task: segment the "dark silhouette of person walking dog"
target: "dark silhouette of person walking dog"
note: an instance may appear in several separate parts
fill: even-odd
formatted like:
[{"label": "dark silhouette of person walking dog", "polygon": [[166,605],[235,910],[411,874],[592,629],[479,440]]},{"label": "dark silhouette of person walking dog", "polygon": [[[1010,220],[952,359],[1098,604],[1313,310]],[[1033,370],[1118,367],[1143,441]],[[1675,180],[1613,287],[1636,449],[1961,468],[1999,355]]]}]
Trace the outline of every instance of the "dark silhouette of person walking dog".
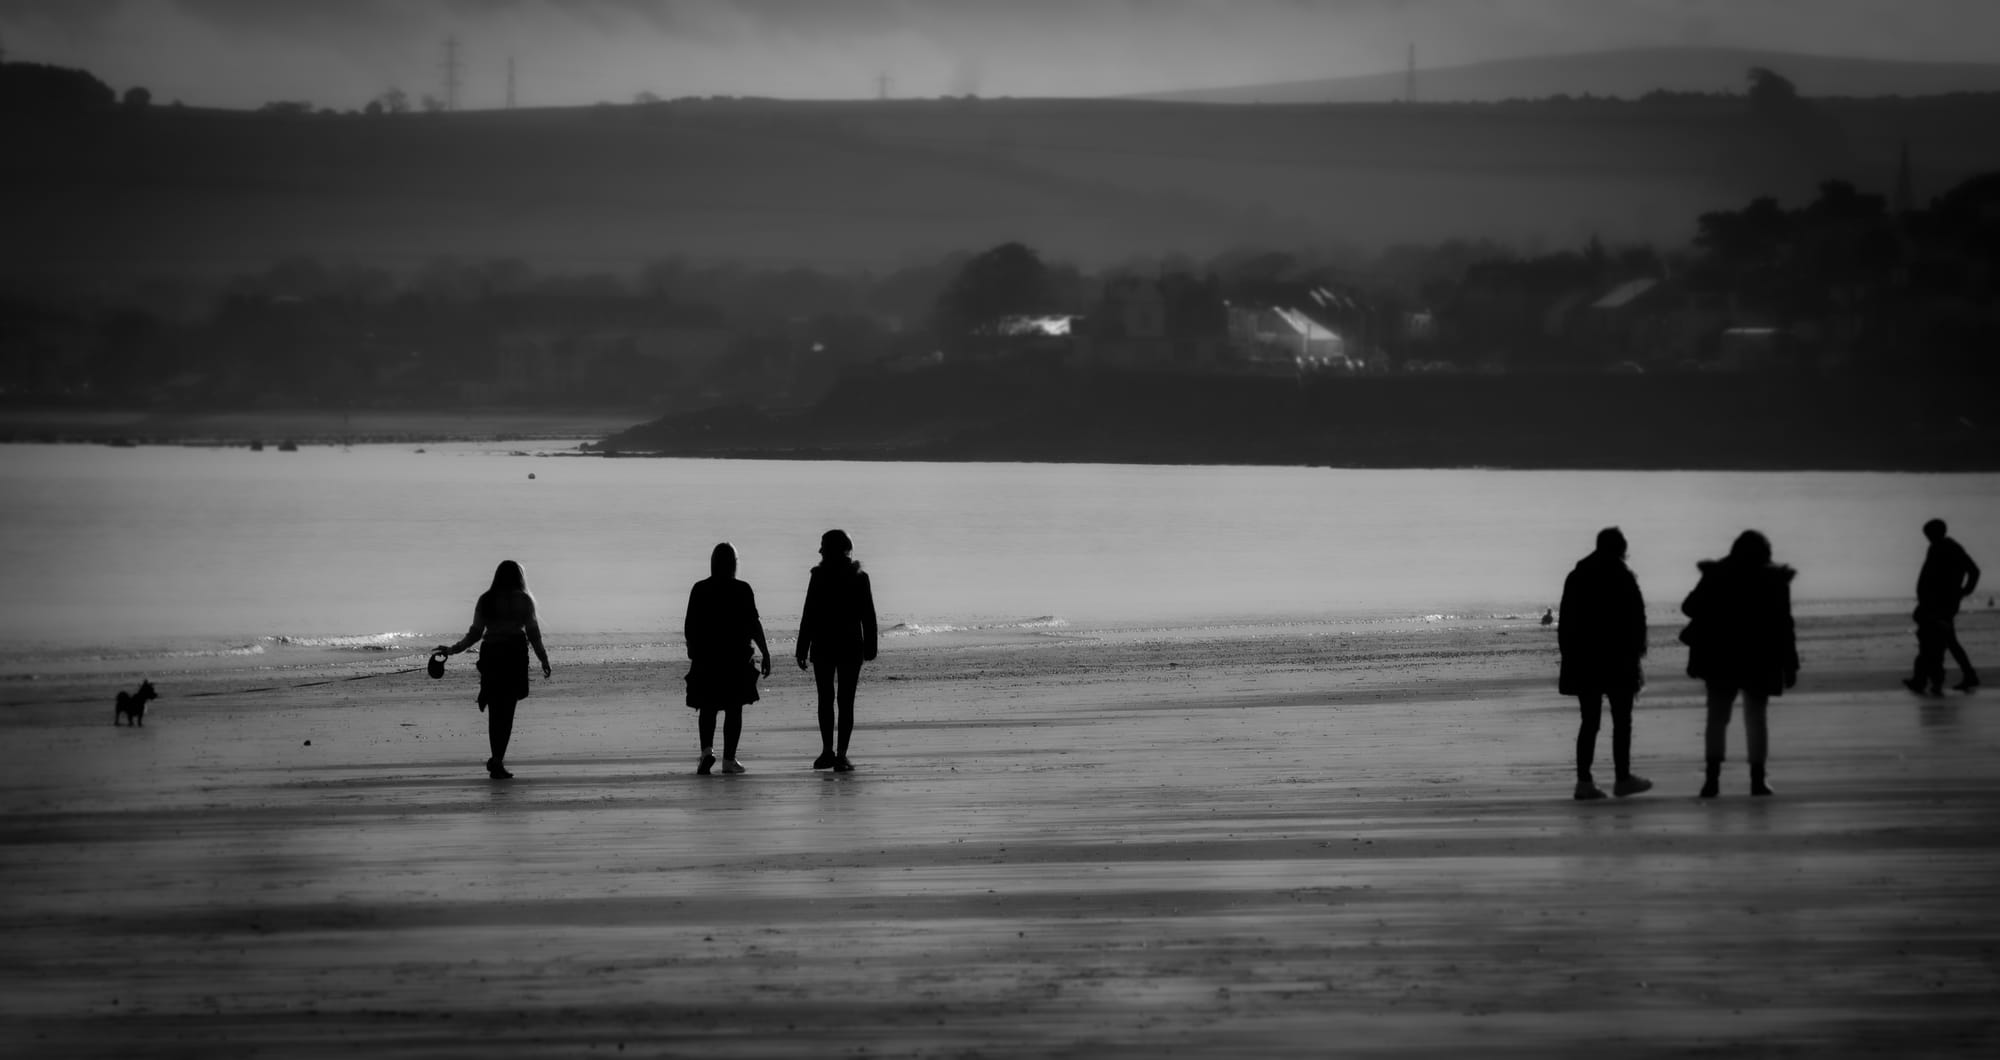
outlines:
[{"label": "dark silhouette of person walking dog", "polygon": [[1720,772],[1726,757],[1727,729],[1736,697],[1741,694],[1753,796],[1772,796],[1766,770],[1768,750],[1767,701],[1795,685],[1799,668],[1789,590],[1796,571],[1773,562],[1769,540],[1753,529],[1739,534],[1725,559],[1700,561],[1701,580],[1683,602],[1682,611],[1691,620],[1680,636],[1690,647],[1688,673],[1706,683],[1706,778],[1699,797],[1712,799],[1719,794]]},{"label": "dark silhouette of person walking dog", "polygon": [[[726,775],[747,772],[737,758],[744,706],[758,700],[757,678],[771,675],[770,653],[751,586],[737,578],[739,556],[732,545],[720,542],[711,552],[711,576],[691,586],[683,630],[690,666],[687,678],[686,704],[699,712],[700,757],[696,772],[707,776],[718,761],[713,751],[717,714],[722,714],[724,740],[721,764]],[[761,668],[751,662],[751,646],[761,655]]]},{"label": "dark silhouette of person walking dog", "polygon": [[1602,800],[1607,794],[1595,784],[1592,768],[1604,703],[1609,700],[1613,724],[1614,794],[1620,798],[1650,790],[1652,782],[1631,770],[1632,712],[1636,696],[1643,683],[1642,661],[1648,649],[1645,605],[1636,578],[1626,565],[1627,541],[1617,526],[1599,531],[1594,552],[1580,560],[1565,580],[1557,629],[1560,656],[1559,693],[1578,697],[1581,717],[1576,740],[1576,800]]},{"label": "dark silhouette of person walking dog", "polygon": [[1925,522],[1923,532],[1930,544],[1915,587],[1918,601],[1913,617],[1917,625],[1918,648],[1913,676],[1903,682],[1915,694],[1942,695],[1945,674],[1944,657],[1948,650],[1960,671],[1961,681],[1954,689],[1971,694],[1980,683],[1974,667],[1956,635],[1955,620],[1962,600],[1976,592],[1981,572],[1964,548],[1947,534],[1947,524],[1939,518]]},{"label": "dark silhouette of person walking dog", "polygon": [[823,533],[819,550],[822,562],[812,569],[801,620],[796,657],[801,670],[810,664],[816,681],[822,749],[812,768],[847,772],[854,769],[847,756],[854,720],[854,700],[862,663],[877,658],[878,642],[877,621],[869,576],[852,557],[853,544],[845,530],[833,529]]},{"label": "dark silhouette of person walking dog", "polygon": [[505,756],[511,737],[517,703],[529,695],[528,652],[532,648],[546,679],[552,672],[542,640],[534,597],[529,593],[521,565],[511,559],[498,564],[490,588],[477,599],[472,623],[464,637],[453,646],[438,645],[436,652],[456,655],[484,639],[477,667],[480,674],[479,708],[487,714],[491,756],[485,764],[490,776],[501,780],[513,776],[505,767]]}]

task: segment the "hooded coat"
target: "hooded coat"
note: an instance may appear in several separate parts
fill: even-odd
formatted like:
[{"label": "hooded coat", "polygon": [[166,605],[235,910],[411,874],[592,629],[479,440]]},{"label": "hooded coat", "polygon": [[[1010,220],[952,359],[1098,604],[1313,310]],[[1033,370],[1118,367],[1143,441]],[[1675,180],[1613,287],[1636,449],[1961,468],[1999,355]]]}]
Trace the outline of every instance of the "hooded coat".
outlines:
[{"label": "hooded coat", "polygon": [[1799,666],[1789,591],[1796,572],[1790,567],[1768,563],[1748,563],[1725,559],[1699,562],[1700,581],[1683,603],[1682,612],[1692,621],[1682,637],[1690,646],[1688,674],[1711,684],[1737,688],[1747,693],[1776,696],[1795,683]]},{"label": "hooded coat", "polygon": [[1633,695],[1644,685],[1641,661],[1648,650],[1645,605],[1636,579],[1621,557],[1596,551],[1578,562],[1565,581],[1561,602],[1558,638],[1561,661],[1558,686],[1562,695]]}]

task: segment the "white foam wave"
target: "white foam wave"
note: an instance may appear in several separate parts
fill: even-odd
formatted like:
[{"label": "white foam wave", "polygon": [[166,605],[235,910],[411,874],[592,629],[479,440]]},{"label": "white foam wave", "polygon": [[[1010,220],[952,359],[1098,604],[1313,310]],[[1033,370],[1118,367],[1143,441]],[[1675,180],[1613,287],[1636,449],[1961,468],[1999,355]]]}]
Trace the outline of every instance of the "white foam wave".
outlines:
[{"label": "white foam wave", "polygon": [[263,638],[264,642],[292,648],[324,648],[344,650],[387,651],[403,647],[404,643],[422,638],[423,634],[407,631],[371,634],[324,636],[302,636],[280,635]]}]

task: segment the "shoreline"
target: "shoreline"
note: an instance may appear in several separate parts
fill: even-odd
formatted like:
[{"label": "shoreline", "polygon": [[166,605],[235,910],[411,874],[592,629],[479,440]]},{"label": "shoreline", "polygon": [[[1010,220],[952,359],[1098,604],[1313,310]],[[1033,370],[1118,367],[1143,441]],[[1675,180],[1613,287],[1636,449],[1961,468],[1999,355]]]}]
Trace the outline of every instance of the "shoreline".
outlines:
[{"label": "shoreline", "polygon": [[[1435,629],[1358,642],[1307,636],[895,648],[863,671],[853,774],[816,773],[811,681],[784,660],[746,715],[743,776],[694,776],[694,714],[677,701],[680,667],[649,660],[557,665],[522,706],[506,783],[487,780],[471,670],[194,699],[202,685],[163,686],[143,728],[108,727],[109,692],[84,679],[35,690],[98,697],[95,705],[9,700],[0,714],[0,927],[6,935],[0,1030],[32,1056],[246,1054],[558,1057],[589,1051],[814,1057],[862,1051],[930,1056],[1321,1056],[1336,1038],[1375,1056],[1550,1055],[1988,1055],[2000,1041],[2000,914],[1985,897],[1999,868],[2000,718],[1980,695],[1921,701],[1892,684],[1912,649],[1904,625],[1879,617],[1802,627],[1802,684],[1772,705],[1774,799],[1750,799],[1734,761],[1721,800],[1698,800],[1701,694],[1658,632],[1636,721],[1635,763],[1658,787],[1639,798],[1580,804],[1568,799],[1576,704],[1555,694],[1553,631]],[[1979,621],[1963,632],[1975,660],[2000,654],[2000,625]]]}]

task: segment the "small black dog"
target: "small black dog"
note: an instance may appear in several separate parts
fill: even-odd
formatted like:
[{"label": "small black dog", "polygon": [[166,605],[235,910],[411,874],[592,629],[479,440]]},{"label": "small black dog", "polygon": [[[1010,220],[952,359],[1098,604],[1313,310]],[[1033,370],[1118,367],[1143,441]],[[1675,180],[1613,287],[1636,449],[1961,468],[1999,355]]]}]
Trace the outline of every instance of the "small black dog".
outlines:
[{"label": "small black dog", "polygon": [[135,694],[121,691],[117,694],[114,710],[114,725],[122,724],[122,718],[129,717],[132,725],[142,725],[147,701],[159,697],[149,680],[144,680]]}]

